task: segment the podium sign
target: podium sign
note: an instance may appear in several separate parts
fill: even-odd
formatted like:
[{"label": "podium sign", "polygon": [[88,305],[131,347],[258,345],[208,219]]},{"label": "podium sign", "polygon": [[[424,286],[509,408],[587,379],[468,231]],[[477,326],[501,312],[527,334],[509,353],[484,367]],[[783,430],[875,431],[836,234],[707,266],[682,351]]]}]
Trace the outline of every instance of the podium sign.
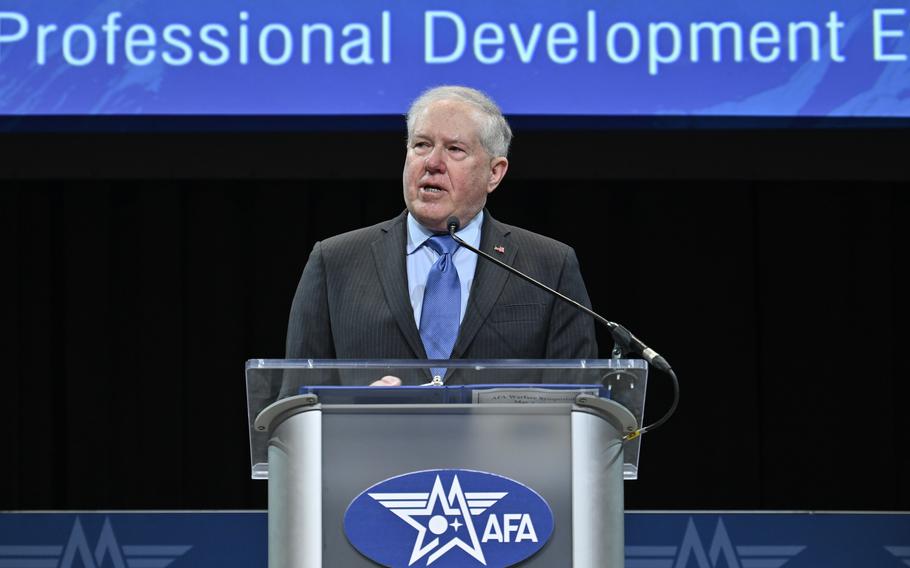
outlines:
[{"label": "podium sign", "polygon": [[[507,566],[522,562],[522,566],[623,566],[623,480],[637,477],[639,441],[622,441],[641,424],[647,375],[647,364],[638,360],[549,361],[300,361],[254,360],[246,364],[253,478],[269,479],[269,567],[308,566]],[[446,386],[420,386],[429,380],[429,368],[446,367]],[[405,387],[365,387],[386,374],[401,377]]]}]

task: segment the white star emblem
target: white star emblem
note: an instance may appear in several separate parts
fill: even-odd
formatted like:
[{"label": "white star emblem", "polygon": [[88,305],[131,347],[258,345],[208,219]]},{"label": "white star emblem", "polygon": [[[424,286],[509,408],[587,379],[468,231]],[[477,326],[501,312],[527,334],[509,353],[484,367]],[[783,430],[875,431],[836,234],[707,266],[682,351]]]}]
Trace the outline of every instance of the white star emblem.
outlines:
[{"label": "white star emblem", "polygon": [[[431,493],[368,493],[372,498],[417,530],[417,536],[408,565],[410,566],[428,554],[426,565],[430,565],[449,551],[456,547],[461,549],[482,564],[487,564],[471,517],[478,515],[507,495],[507,492],[463,493],[457,475],[453,479],[447,497],[440,478],[437,474]],[[466,528],[469,544],[456,535],[440,547],[440,538],[451,526],[456,533],[462,525]],[[435,535],[429,542],[425,542],[428,531]],[[419,522],[415,517],[430,517],[423,523]],[[448,517],[456,517],[450,524]],[[437,507],[442,510],[440,515],[437,511]],[[464,522],[459,522],[458,516],[462,518]]]}]

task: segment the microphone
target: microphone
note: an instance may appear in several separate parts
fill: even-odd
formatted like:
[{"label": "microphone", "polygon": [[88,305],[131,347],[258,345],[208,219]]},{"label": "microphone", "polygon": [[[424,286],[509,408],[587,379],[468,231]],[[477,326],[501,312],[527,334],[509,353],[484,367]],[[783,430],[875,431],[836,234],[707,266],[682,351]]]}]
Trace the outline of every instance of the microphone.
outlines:
[{"label": "microphone", "polygon": [[631,352],[638,353],[653,366],[659,370],[666,372],[671,378],[673,390],[673,398],[670,408],[658,420],[627,435],[623,438],[626,442],[633,440],[642,434],[651,431],[664,424],[674,413],[678,405],[679,393],[678,378],[667,361],[655,351],[646,345],[622,325],[608,320],[582,304],[551,288],[496,258],[474,247],[455,234],[460,227],[460,220],[455,216],[450,216],[447,220],[447,227],[449,234],[457,243],[485,259],[490,261],[535,286],[547,292],[587,314],[609,329],[614,341],[623,352]]},{"label": "microphone", "polygon": [[655,351],[647,346],[627,329],[621,325],[608,320],[585,306],[538,281],[496,258],[474,247],[466,242],[455,234],[460,227],[460,220],[455,216],[450,216],[447,220],[448,232],[456,242],[480,256],[496,264],[537,287],[553,295],[589,315],[609,329],[613,338],[625,351],[638,353],[656,368],[665,372],[670,372],[671,368],[667,361]]}]

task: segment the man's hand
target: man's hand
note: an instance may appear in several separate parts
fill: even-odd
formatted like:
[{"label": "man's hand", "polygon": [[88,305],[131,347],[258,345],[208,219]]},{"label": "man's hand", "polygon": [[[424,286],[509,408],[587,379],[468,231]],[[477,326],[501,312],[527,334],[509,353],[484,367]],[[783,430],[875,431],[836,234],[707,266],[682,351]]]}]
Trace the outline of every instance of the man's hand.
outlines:
[{"label": "man's hand", "polygon": [[384,387],[401,386],[402,382],[400,378],[390,375],[386,375],[380,379],[370,384],[370,386],[374,387],[378,386],[380,387]]}]

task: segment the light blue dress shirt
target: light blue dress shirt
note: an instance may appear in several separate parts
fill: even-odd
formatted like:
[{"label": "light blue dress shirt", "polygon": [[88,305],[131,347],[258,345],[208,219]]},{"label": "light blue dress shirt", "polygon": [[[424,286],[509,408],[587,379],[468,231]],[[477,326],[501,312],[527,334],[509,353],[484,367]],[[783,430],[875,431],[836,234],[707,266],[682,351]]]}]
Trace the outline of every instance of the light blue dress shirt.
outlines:
[{"label": "light blue dress shirt", "polygon": [[[407,217],[407,233],[408,237],[406,246],[408,286],[410,300],[413,308],[416,325],[419,330],[425,286],[429,272],[439,256],[431,247],[422,244],[435,234],[424,227],[409,213]],[[453,261],[459,277],[461,294],[460,323],[464,318],[469,294],[474,278],[478,255],[460,246],[453,256]],[[479,247],[484,213],[481,211],[465,226],[455,233],[463,240],[475,247]]]}]

